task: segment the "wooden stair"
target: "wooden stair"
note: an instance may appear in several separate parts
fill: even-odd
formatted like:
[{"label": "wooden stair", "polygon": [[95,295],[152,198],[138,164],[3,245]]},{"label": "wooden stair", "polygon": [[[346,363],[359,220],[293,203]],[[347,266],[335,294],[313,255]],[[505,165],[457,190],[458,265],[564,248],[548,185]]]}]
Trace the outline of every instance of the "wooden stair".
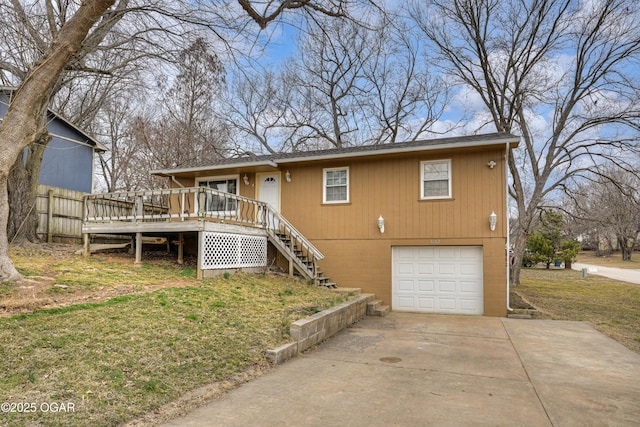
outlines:
[{"label": "wooden stair", "polygon": [[[316,264],[315,260],[309,259],[304,250],[294,242],[288,234],[283,232],[275,232],[274,235],[278,240],[282,248],[286,248],[288,255],[296,258],[298,266],[305,266],[304,275],[313,279],[315,285],[331,289],[337,292],[344,292],[358,294],[362,293],[360,288],[339,288],[336,283],[332,282]],[[366,315],[371,316],[385,317],[390,311],[389,305],[384,305],[382,300],[376,300],[367,303]]]}]

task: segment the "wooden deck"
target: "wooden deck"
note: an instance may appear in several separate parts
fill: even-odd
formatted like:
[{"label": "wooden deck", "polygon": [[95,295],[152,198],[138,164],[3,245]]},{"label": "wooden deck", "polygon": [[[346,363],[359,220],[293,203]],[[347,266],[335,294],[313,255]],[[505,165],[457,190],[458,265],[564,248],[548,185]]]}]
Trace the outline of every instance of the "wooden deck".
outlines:
[{"label": "wooden deck", "polygon": [[[203,235],[216,233],[228,236],[232,235],[245,236],[245,243],[264,236],[264,242],[269,241],[288,259],[290,275],[295,270],[307,278],[317,280],[319,270],[316,262],[325,256],[283,217],[264,202],[204,187],[96,194],[86,195],[84,202],[85,212],[82,228],[85,257],[91,254],[91,235],[130,235],[135,238],[134,244],[137,263],[141,262],[143,236],[163,236],[178,241],[178,262],[182,262],[184,250],[184,234],[196,233],[198,237],[198,276],[202,277],[202,259],[204,254],[218,253],[227,249],[208,249],[203,242]],[[236,250],[253,252],[254,248],[242,249],[240,243]]]},{"label": "wooden deck", "polygon": [[139,222],[117,221],[109,222],[83,222],[82,229],[83,234],[129,234],[142,233],[147,235],[162,234],[174,234],[178,233],[210,231],[225,232],[245,234],[255,234],[266,235],[266,228],[231,223],[220,220],[211,219],[203,220],[192,219],[184,221],[148,222],[141,221]]}]

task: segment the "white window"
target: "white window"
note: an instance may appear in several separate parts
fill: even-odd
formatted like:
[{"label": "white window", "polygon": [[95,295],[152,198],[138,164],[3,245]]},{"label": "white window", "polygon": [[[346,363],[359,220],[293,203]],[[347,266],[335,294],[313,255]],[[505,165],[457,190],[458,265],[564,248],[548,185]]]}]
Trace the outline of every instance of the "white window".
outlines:
[{"label": "white window", "polygon": [[332,168],[323,170],[323,180],[324,184],[323,189],[323,203],[342,203],[349,202],[349,167],[345,168]]},{"label": "white window", "polygon": [[[207,194],[205,200],[205,206],[204,211],[209,212],[232,212],[236,210],[237,204],[237,200],[215,194]],[[198,182],[198,186],[211,188],[217,190],[237,195],[238,193],[238,177],[221,177],[221,178],[201,180]]]},{"label": "white window", "polygon": [[439,160],[437,161],[425,161],[421,162],[421,199],[451,198],[451,160]]}]

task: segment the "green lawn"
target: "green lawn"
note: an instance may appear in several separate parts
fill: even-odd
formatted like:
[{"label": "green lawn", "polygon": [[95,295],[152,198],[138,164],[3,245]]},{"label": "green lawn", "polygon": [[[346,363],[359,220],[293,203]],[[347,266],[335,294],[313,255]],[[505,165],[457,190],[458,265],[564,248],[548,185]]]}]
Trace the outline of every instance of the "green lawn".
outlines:
[{"label": "green lawn", "polygon": [[553,269],[549,270],[537,268],[529,269],[524,268],[521,274],[521,284],[513,289],[535,306],[545,317],[558,320],[586,321],[605,334],[615,339],[630,349],[640,353],[640,285],[633,285],[594,275],[583,278],[580,272],[562,269]]},{"label": "green lawn", "polygon": [[[291,322],[343,301],[345,297],[330,291],[310,286],[300,281],[266,275],[223,275],[215,279],[195,281],[189,286],[169,287],[140,294],[130,294],[95,303],[78,304],[0,319],[0,402],[13,403],[14,410],[37,409],[29,413],[0,413],[0,425],[34,425],[57,426],[82,425],[115,425],[141,417],[201,386],[222,380],[227,380],[244,371],[265,365],[265,351],[290,340],[288,329]],[[63,276],[67,290],[114,286],[128,277],[133,284],[138,283],[138,276],[155,277],[171,274],[181,278],[179,269],[149,266],[134,271],[128,263],[118,271],[118,266],[97,257],[89,260],[74,259],[82,269],[88,263],[107,272],[93,271],[93,277],[67,265],[52,276],[60,283]],[[46,412],[50,404],[63,405],[66,412]],[[42,274],[44,267],[33,264],[33,275]],[[51,262],[47,270],[61,269]]]}]

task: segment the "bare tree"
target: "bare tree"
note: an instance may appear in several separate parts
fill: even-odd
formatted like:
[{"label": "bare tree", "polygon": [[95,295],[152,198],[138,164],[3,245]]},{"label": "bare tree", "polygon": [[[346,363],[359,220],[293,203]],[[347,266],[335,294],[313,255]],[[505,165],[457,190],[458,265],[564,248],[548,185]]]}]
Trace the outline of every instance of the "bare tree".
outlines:
[{"label": "bare tree", "polygon": [[590,231],[595,230],[596,238],[595,245],[599,245],[602,240],[609,242],[615,241],[624,261],[630,261],[635,247],[637,246],[640,233],[640,179],[631,171],[619,168],[609,168],[598,177],[595,182],[588,181],[582,183],[574,189],[568,208],[575,220],[583,225],[584,229]]},{"label": "bare tree", "polygon": [[[262,151],[272,154],[282,151],[286,151],[286,147],[295,147],[296,133],[288,131],[283,125],[289,111],[288,95],[291,91],[291,86],[282,80],[282,76],[270,71],[263,70],[259,71],[236,68],[232,78],[232,83],[227,94],[225,111],[229,113],[223,118],[227,123],[231,133],[230,137],[235,139],[236,152],[239,156],[248,152]],[[252,146],[248,141],[252,140],[256,142],[258,146]]]},{"label": "bare tree", "polygon": [[478,127],[487,126],[501,132],[520,133],[522,140],[521,148],[508,154],[512,180],[509,191],[517,206],[518,218],[514,239],[515,259],[512,277],[514,284],[519,282],[521,262],[526,242],[539,206],[574,179],[591,174],[596,164],[607,163],[625,164],[625,158],[637,158],[640,123],[640,99],[638,74],[632,71],[640,58],[640,37],[638,9],[634,2],[626,0],[604,0],[596,2],[583,2],[575,0],[454,0],[448,1],[432,0],[427,3],[417,1],[411,10],[422,32],[440,53],[443,70],[477,95],[485,109],[478,116]]},{"label": "bare tree", "polygon": [[[136,113],[127,97],[111,98],[101,106],[100,113],[92,122],[94,134],[98,135],[108,148],[107,152],[99,153],[99,164],[103,183],[107,192],[112,192],[122,190],[130,191],[135,189],[132,179],[136,171],[136,166],[134,161],[136,154],[136,147],[131,141],[130,132],[132,124],[132,118]],[[131,96],[131,91],[127,94]]]},{"label": "bare tree", "polygon": [[411,31],[405,22],[392,15],[382,15],[380,23],[369,42],[374,53],[369,60],[364,63],[363,72],[366,80],[370,85],[369,110],[374,129],[369,142],[377,144],[413,140],[424,137],[425,132],[435,133],[433,126],[442,115],[449,99],[447,82],[429,68],[432,61],[415,31]]},{"label": "bare tree", "polygon": [[[73,66],[80,67],[87,48],[97,49],[108,34],[112,33],[115,23],[114,19],[126,12],[118,7],[127,7],[130,2],[123,0],[114,8],[115,0],[87,0],[78,4],[73,1],[74,11],[63,14],[67,17],[61,25],[56,24],[56,29],[50,40],[44,42],[34,58],[33,64],[20,80],[19,87],[0,126],[0,280],[15,279],[20,276],[10,259],[7,232],[8,212],[9,208],[7,186],[9,172],[23,148],[46,137],[44,118],[51,96],[69,68]],[[332,15],[345,14],[344,3],[338,0],[293,2],[283,1],[265,3],[239,0],[243,13],[237,16],[248,17],[262,28],[286,12],[292,10],[311,10]],[[178,3],[174,10],[158,8],[152,9],[162,16],[174,13],[189,21],[188,11],[202,12],[199,2]],[[203,24],[215,31],[216,24],[225,25],[228,17],[221,15],[229,9],[216,6],[218,13],[212,8]],[[134,10],[144,10],[142,1]],[[100,33],[90,32],[98,27],[102,29]],[[199,16],[193,15],[190,20],[197,21]],[[96,27],[99,22],[107,24]],[[53,1],[45,4],[53,6]],[[12,5],[20,4],[15,0]]]},{"label": "bare tree", "polygon": [[[183,32],[174,18],[168,30],[158,23],[169,23],[170,19],[149,13],[157,5],[149,4],[144,7],[130,0],[118,0],[92,27],[79,49],[62,69],[60,77],[48,95],[51,100],[50,105],[80,126],[87,127],[96,116],[101,105],[117,85],[127,76],[132,82],[140,74],[144,61],[159,56],[159,52],[165,50],[156,40],[156,34],[163,33],[167,45]],[[0,7],[0,32],[5,37],[0,39],[0,68],[3,81],[7,84],[16,86],[25,79],[34,64],[79,9],[76,2],[70,0],[54,2],[48,1],[35,2],[28,6],[16,0]],[[10,213],[8,223],[8,234],[10,238],[37,240],[38,215],[34,208],[43,155],[50,138],[44,132],[40,138],[30,145],[26,151],[20,152],[8,178]],[[137,19],[127,19],[135,14]]]},{"label": "bare tree", "polygon": [[288,60],[280,71],[258,71],[245,78],[236,78],[229,106],[232,112],[228,119],[243,137],[248,136],[259,144],[257,148],[267,152],[290,151],[354,145],[390,143],[420,138],[442,114],[447,96],[447,85],[430,72],[423,47],[417,37],[412,35],[402,24],[381,13],[370,15],[365,21],[317,19],[309,22],[298,40],[298,53]]},{"label": "bare tree", "polygon": [[[218,56],[211,51],[211,46],[202,38],[197,38],[190,46],[179,53],[176,59],[176,68],[177,74],[170,86],[162,89],[155,106],[137,114],[129,122],[125,140],[121,141],[121,146],[126,148],[128,158],[118,158],[115,165],[130,166],[126,180],[128,189],[142,189],[157,188],[158,184],[166,185],[166,180],[159,181],[156,177],[149,176],[148,171],[155,169],[175,168],[209,163],[224,156],[226,152],[229,138],[226,124],[217,118],[225,115],[220,111],[218,99],[224,89],[225,71]],[[170,80],[166,75],[162,80]]]}]

